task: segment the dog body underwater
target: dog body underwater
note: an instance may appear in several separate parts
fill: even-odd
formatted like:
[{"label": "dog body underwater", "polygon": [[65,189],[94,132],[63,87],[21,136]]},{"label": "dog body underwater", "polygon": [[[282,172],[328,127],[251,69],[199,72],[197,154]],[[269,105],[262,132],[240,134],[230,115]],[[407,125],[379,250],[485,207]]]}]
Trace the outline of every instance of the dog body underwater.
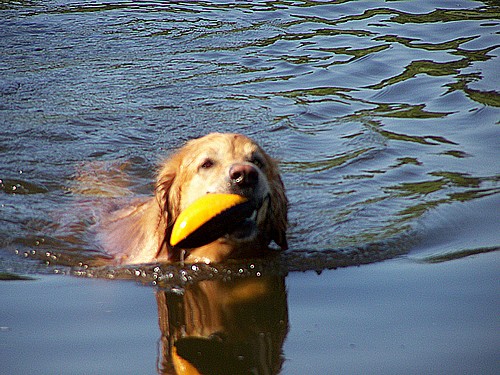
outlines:
[{"label": "dog body underwater", "polygon": [[[119,263],[130,264],[168,261],[173,262],[181,260],[188,262],[219,262],[229,258],[249,258],[264,255],[269,249],[269,245],[273,240],[282,250],[288,247],[286,237],[288,202],[276,162],[255,142],[248,137],[238,134],[213,133],[190,141],[161,164],[157,177],[154,196],[146,200],[115,211],[105,215],[98,226],[97,237],[101,248]],[[239,194],[251,202],[256,209],[251,216],[243,221],[237,228],[208,244],[186,251],[172,247],[169,240],[174,222],[180,213],[201,197],[211,193]]]}]

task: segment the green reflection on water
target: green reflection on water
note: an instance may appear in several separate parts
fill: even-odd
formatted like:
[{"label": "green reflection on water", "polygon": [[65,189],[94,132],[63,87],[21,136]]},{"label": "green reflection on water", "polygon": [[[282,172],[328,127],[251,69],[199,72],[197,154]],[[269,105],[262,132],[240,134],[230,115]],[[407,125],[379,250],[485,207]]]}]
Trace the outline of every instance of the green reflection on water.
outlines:
[{"label": "green reflection on water", "polygon": [[496,91],[483,91],[479,90],[471,89],[467,86],[467,82],[468,83],[476,81],[480,79],[477,74],[472,74],[468,75],[462,75],[458,76],[458,81],[454,83],[446,84],[449,88],[447,93],[452,92],[458,90],[463,91],[470,99],[482,104],[496,107],[500,107],[500,94]]},{"label": "green reflection on water", "polygon": [[449,186],[473,188],[478,188],[481,183],[481,178],[471,177],[463,173],[449,172],[432,172],[428,174],[437,177],[442,177],[436,180],[407,183],[402,183],[396,186],[386,188],[388,192],[396,192],[398,196],[409,196],[426,195],[443,190],[445,187]]},{"label": "green reflection on water", "polygon": [[[440,178],[430,181],[420,181],[412,183],[402,183],[396,186],[393,186],[383,189],[392,196],[411,198],[411,202],[415,202],[415,198],[420,198],[429,196],[446,194],[446,196],[428,200],[420,200],[416,203],[401,210],[397,214],[400,218],[399,222],[415,219],[431,209],[443,204],[448,204],[454,202],[464,202],[498,193],[500,189],[495,187],[487,188],[482,187],[485,183],[498,181],[498,176],[488,177],[474,177],[464,173],[440,171],[441,172],[431,172],[429,175]],[[450,188],[454,188],[453,192],[449,192]],[[466,189],[461,191],[455,191],[458,189]]]},{"label": "green reflection on water", "polygon": [[477,38],[477,36],[470,37],[464,38],[458,38],[453,40],[440,43],[432,43],[416,42],[417,39],[404,37],[393,35],[384,35],[373,39],[385,41],[391,43],[399,43],[409,48],[413,48],[422,49],[430,51],[449,50],[454,50],[458,49],[461,44],[471,41]]},{"label": "green reflection on water", "polygon": [[418,75],[419,74],[426,74],[430,76],[441,76],[454,75],[459,73],[461,68],[462,69],[470,65],[470,61],[466,59],[455,61],[442,63],[429,60],[412,61],[404,70],[402,74],[383,80],[377,84],[367,86],[366,88],[375,89],[379,89],[398,83],[405,81]]},{"label": "green reflection on water", "polygon": [[402,12],[398,12],[397,16],[391,18],[391,21],[402,24],[411,23],[423,23],[427,24],[432,23],[438,23],[460,21],[467,20],[471,21],[474,20],[480,20],[497,19],[500,17],[500,13],[497,7],[491,6],[493,7],[482,7],[474,9],[463,10],[447,9],[438,9],[426,14],[411,14]]},{"label": "green reflection on water", "polygon": [[[456,202],[464,202],[480,198],[499,193],[500,189],[491,188],[493,189],[488,189],[470,190],[463,192],[449,194],[446,198],[432,200],[419,203],[401,210],[397,215],[401,217],[400,222],[404,222],[418,218],[428,211],[441,205]],[[426,185],[422,185],[419,187],[425,189]],[[440,185],[438,181],[436,185]],[[441,189],[437,189],[434,191],[438,191]]]},{"label": "green reflection on water", "polygon": [[417,143],[427,145],[431,145],[446,144],[455,145],[457,144],[441,136],[417,136],[394,132],[382,129],[382,124],[378,121],[373,120],[371,121],[367,121],[366,124],[371,130],[376,132],[381,135],[385,138],[390,140],[399,141],[403,141]]},{"label": "green reflection on water", "polygon": [[349,55],[354,57],[346,61],[335,62],[331,65],[338,64],[344,64],[352,62],[357,59],[361,58],[365,56],[379,52],[385,50],[391,46],[387,44],[382,44],[384,45],[379,45],[371,47],[358,49],[350,47],[325,48],[319,48],[317,49],[324,52],[328,52],[340,55]]},{"label": "green reflection on water", "polygon": [[356,115],[364,116],[369,115],[375,114],[381,117],[392,118],[410,118],[417,119],[440,118],[445,117],[452,112],[433,112],[425,110],[426,104],[419,104],[415,105],[405,104],[379,103],[376,108],[367,110],[363,110],[356,113]]},{"label": "green reflection on water", "polygon": [[308,161],[291,161],[282,163],[284,168],[287,172],[297,172],[301,171],[305,172],[314,173],[325,171],[344,164],[349,161],[357,158],[363,154],[373,149],[374,148],[366,148],[358,150],[352,152],[320,160]]}]

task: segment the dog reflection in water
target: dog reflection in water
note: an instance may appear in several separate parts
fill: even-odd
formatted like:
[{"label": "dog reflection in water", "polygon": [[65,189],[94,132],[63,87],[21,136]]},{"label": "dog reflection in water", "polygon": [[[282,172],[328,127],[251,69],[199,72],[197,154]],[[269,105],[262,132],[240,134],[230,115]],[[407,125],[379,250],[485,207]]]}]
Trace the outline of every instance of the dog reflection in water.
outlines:
[{"label": "dog reflection in water", "polygon": [[159,363],[159,373],[164,374],[278,374],[282,364],[282,347],[288,328],[288,320],[287,303],[284,278],[276,276],[269,277],[249,278],[230,281],[210,280],[187,286],[183,295],[159,290],[157,294],[159,321],[161,332],[161,359]]}]

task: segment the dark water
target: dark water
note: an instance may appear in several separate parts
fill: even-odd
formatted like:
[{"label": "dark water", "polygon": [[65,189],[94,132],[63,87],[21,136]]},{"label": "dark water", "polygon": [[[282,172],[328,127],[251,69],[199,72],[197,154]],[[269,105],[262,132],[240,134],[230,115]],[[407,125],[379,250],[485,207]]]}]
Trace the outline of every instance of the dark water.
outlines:
[{"label": "dark water", "polygon": [[[69,313],[85,325],[85,314],[71,310],[72,303],[93,304],[92,293],[146,295],[155,333],[134,325],[135,334],[158,338],[157,309],[170,303],[153,301],[161,292],[120,282],[110,283],[69,278],[55,279],[40,275],[53,272],[92,276],[139,279],[179,293],[183,290],[187,307],[190,294],[207,294],[202,279],[227,280],[226,288],[240,290],[235,280],[286,276],[287,300],[283,289],[271,291],[282,297],[287,314],[272,318],[289,324],[288,334],[263,328],[273,346],[258,349],[270,354],[283,347],[283,356],[272,354],[272,372],[303,373],[302,369],[355,373],[372,369],[376,373],[404,373],[403,358],[407,358],[412,373],[431,373],[417,364],[423,360],[437,368],[497,373],[499,338],[477,333],[498,330],[498,248],[500,244],[499,59],[500,9],[494,1],[419,1],[129,2],[1,1],[0,8],[0,273],[41,277],[37,282],[2,285],[9,297],[19,288],[28,301],[46,287],[60,294],[60,311],[42,300],[32,316],[22,315],[34,306],[11,296],[0,317],[0,348],[25,346],[30,339],[28,332],[14,340],[9,327],[50,314],[67,316],[61,323],[70,325]],[[90,269],[77,264],[93,254],[93,246],[79,246],[69,232],[64,241],[49,238],[47,230],[61,214],[77,216],[72,188],[76,175],[90,163],[106,163],[108,173],[129,173],[134,194],[149,194],[157,161],[185,140],[214,131],[242,132],[258,140],[280,162],[291,205],[290,250],[277,260],[192,269],[171,266],[115,269]],[[359,343],[336,341],[318,327],[336,323],[335,314],[350,314],[355,309],[366,322],[365,330],[349,325],[367,345],[359,352]],[[131,333],[102,322],[103,336],[87,333],[98,347],[106,347],[111,339],[118,352],[127,350]],[[57,369],[79,372],[50,351],[35,361],[49,373]],[[398,300],[404,305],[400,317],[423,308],[419,325],[412,328],[413,320],[385,320]],[[454,315],[442,311],[456,311],[458,301],[486,306],[480,315],[462,310],[464,326],[457,327]],[[339,307],[326,290],[337,284],[344,289],[340,299],[361,293],[364,299],[355,298],[351,309]],[[398,346],[382,345],[383,332],[421,338]],[[126,311],[128,320],[145,322],[142,312],[126,310],[127,301],[117,297],[114,311]],[[88,353],[68,360],[84,373],[92,372]],[[101,353],[100,365],[122,374],[115,358]],[[144,367],[146,373],[156,372],[157,349],[147,347],[152,360]],[[322,270],[369,263],[366,267],[302,274],[294,271]],[[431,330],[439,324],[442,341],[432,346]],[[124,357],[130,368],[138,369],[143,357]],[[353,368],[332,359],[335,355],[360,364]],[[90,217],[68,230],[84,231]],[[11,311],[20,311],[14,324],[4,317]],[[406,274],[407,292],[401,287],[397,273]],[[467,366],[449,367],[458,358],[467,358]],[[50,335],[43,335],[36,348],[51,343]],[[436,299],[414,297],[431,289]],[[379,357],[388,357],[386,366],[372,366]],[[13,357],[7,369],[27,360]],[[312,316],[318,319],[313,329],[305,328]],[[413,350],[409,358],[398,350],[404,347]],[[54,350],[77,355],[65,346]],[[236,317],[226,328],[242,325]],[[69,343],[76,332],[60,338]],[[444,345],[450,348],[447,356],[439,349]],[[463,282],[473,286],[466,290],[458,286]],[[481,325],[474,335],[470,326]],[[311,301],[304,310],[302,300]],[[397,257],[388,263],[375,262]],[[80,349],[90,348],[83,340]],[[378,311],[370,320],[369,311]]]}]

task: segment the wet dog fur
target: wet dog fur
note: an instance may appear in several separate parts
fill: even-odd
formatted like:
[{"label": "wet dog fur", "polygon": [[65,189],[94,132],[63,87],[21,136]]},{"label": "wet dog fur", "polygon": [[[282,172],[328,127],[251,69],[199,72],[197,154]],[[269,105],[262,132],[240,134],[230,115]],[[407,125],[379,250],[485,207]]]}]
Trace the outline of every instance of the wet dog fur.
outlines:
[{"label": "wet dog fur", "polygon": [[[154,195],[146,200],[108,214],[102,219],[97,232],[98,241],[105,252],[113,256],[117,263],[131,264],[182,260],[188,262],[219,262],[229,258],[250,258],[262,255],[269,251],[269,245],[273,240],[282,250],[288,247],[286,237],[288,202],[276,162],[254,141],[247,137],[239,134],[214,133],[190,141],[162,163],[157,174]],[[254,202],[257,211],[250,223],[248,218],[243,226],[209,244],[185,251],[172,247],[169,242],[172,226],[179,214],[198,198],[209,193],[229,193],[241,195]]]}]

